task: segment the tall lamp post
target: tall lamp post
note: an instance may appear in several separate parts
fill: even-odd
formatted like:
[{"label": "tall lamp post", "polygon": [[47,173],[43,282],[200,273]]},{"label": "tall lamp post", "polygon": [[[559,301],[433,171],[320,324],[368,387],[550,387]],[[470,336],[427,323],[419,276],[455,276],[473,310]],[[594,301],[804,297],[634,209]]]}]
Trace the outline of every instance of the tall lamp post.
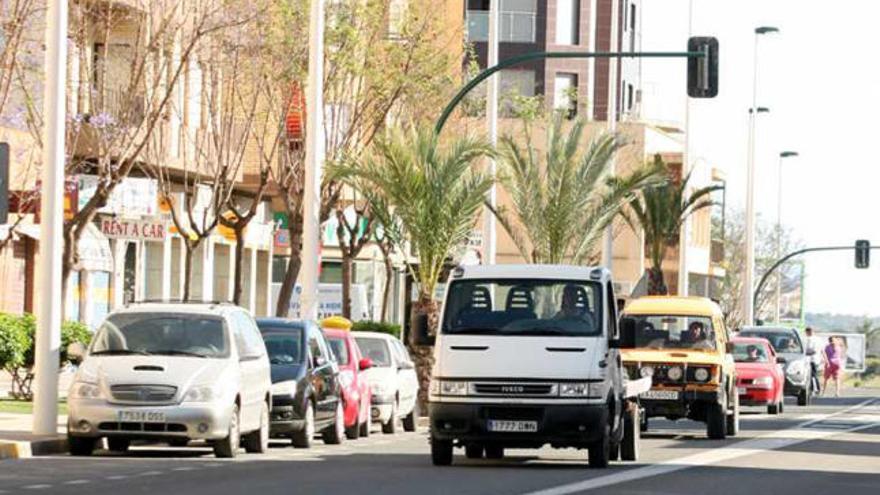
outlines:
[{"label": "tall lamp post", "polygon": [[[799,153],[795,151],[783,151],[779,153],[778,170],[777,216],[776,233],[776,258],[779,259],[783,256],[782,249],[782,204],[783,182],[783,163],[785,159],[799,156]],[[776,322],[780,322],[781,312],[781,293],[782,271],[778,270],[776,276],[775,314]]]},{"label": "tall lamp post", "polygon": [[744,324],[749,325],[754,323],[755,310],[752,299],[752,292],[754,283],[755,247],[755,148],[756,134],[755,130],[757,113],[761,113],[761,107],[757,107],[758,71],[758,41],[762,35],[780,32],[778,28],[769,26],[763,26],[755,29],[755,35],[753,65],[753,93],[752,104],[749,111],[749,136],[747,182],[746,215],[746,257],[746,262],[742,295]]}]

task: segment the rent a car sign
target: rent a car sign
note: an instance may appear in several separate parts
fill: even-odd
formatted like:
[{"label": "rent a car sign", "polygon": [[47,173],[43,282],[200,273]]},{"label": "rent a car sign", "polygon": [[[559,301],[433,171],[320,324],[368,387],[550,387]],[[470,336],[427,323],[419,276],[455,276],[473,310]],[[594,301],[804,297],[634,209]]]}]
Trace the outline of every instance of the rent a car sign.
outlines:
[{"label": "rent a car sign", "polygon": [[142,220],[110,218],[105,218],[100,221],[101,231],[107,238],[119,238],[160,241],[165,239],[167,231],[165,222],[155,220]]}]

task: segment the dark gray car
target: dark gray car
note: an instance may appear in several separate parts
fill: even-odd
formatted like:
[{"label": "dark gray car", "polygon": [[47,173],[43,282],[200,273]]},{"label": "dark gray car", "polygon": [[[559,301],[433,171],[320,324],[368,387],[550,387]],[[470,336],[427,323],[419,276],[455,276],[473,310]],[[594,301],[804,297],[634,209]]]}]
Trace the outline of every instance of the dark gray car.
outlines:
[{"label": "dark gray car", "polygon": [[812,391],[810,359],[806,353],[804,343],[797,329],[789,327],[762,327],[746,327],[739,334],[744,337],[757,337],[767,339],[775,350],[782,365],[785,377],[784,394],[797,397],[798,405],[804,406],[809,404]]}]

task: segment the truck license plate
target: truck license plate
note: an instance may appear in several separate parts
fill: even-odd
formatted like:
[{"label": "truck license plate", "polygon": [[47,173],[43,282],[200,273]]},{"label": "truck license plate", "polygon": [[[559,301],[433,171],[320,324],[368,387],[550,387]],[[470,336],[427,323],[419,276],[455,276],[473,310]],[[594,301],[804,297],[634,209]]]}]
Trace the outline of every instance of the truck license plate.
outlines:
[{"label": "truck license plate", "polygon": [[537,421],[523,421],[501,420],[488,420],[488,429],[492,432],[526,432],[524,433],[533,432],[537,432]]},{"label": "truck license plate", "polygon": [[679,400],[679,392],[674,390],[650,390],[641,394],[640,397],[644,399],[661,400]]},{"label": "truck license plate", "polygon": [[165,416],[164,412],[152,411],[130,410],[119,410],[117,413],[118,422],[133,422],[156,423],[160,423],[165,422]]}]

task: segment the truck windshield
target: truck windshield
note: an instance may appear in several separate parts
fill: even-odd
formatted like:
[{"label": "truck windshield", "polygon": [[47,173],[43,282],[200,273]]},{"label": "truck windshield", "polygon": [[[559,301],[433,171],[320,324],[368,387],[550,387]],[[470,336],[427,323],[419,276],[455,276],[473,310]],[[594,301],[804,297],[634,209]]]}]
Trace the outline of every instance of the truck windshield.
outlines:
[{"label": "truck windshield", "polygon": [[650,315],[628,315],[636,322],[636,347],[641,348],[664,349],[693,349],[714,350],[716,340],[711,318],[698,316]]},{"label": "truck windshield", "polygon": [[443,320],[442,332],[448,334],[470,334],[536,336],[595,336],[601,334],[602,324],[601,286],[594,282],[565,280],[502,279],[494,280],[476,279],[456,281],[449,285]]}]

